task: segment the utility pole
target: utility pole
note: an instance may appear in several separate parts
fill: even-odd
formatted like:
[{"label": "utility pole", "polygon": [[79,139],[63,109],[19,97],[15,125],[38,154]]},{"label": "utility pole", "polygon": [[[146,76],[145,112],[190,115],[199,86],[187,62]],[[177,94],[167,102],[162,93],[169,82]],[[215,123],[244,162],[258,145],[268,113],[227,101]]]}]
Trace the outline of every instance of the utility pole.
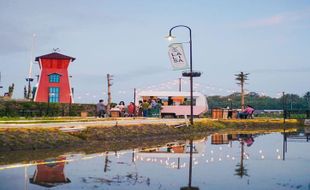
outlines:
[{"label": "utility pole", "polygon": [[26,80],[28,83],[28,90],[26,96],[28,97],[26,97],[29,101],[32,97],[31,86],[31,82],[33,82],[32,73],[33,60],[34,52],[35,44],[35,40],[36,34],[33,34],[32,39],[33,37],[32,42],[31,53],[30,62],[29,69],[28,78],[27,76]]},{"label": "utility pole", "polygon": [[248,80],[248,78],[247,78],[249,74],[250,73],[246,73],[240,72],[239,74],[235,74],[236,78],[234,79],[238,81],[237,84],[241,86],[241,109],[244,110],[244,85],[246,80]]},{"label": "utility pole", "polygon": [[108,88],[108,100],[107,111],[109,115],[110,111],[110,108],[112,100],[110,99],[112,98],[111,95],[111,89],[112,83],[111,82],[113,75],[107,74],[107,78]]},{"label": "utility pole", "polygon": [[[1,71],[0,73],[0,83],[1,83]],[[1,85],[1,84],[0,84],[0,89],[4,87],[2,86]]]},{"label": "utility pole", "polygon": [[182,84],[182,78],[180,76],[179,81],[179,92],[183,91],[182,90],[181,88]]},{"label": "utility pole", "polygon": [[136,88],[134,88],[134,116],[136,116]]},{"label": "utility pole", "polygon": [[283,115],[283,123],[285,123],[286,115],[287,114],[285,108],[285,92],[282,92],[282,101]]}]

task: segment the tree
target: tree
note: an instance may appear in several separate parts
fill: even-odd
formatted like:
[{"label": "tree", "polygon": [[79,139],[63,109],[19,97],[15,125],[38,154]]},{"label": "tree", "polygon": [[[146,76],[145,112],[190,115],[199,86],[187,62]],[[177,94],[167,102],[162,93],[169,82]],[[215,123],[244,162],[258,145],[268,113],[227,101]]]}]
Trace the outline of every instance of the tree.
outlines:
[{"label": "tree", "polygon": [[241,86],[241,109],[244,110],[244,85],[246,80],[248,80],[248,78],[247,78],[249,74],[250,73],[246,73],[240,72],[239,74],[235,74],[236,78],[234,78],[238,81],[237,84]]},{"label": "tree", "polygon": [[310,96],[310,91],[309,91],[305,93],[304,98],[306,100],[308,107],[309,111],[310,109],[310,102],[309,104]]}]

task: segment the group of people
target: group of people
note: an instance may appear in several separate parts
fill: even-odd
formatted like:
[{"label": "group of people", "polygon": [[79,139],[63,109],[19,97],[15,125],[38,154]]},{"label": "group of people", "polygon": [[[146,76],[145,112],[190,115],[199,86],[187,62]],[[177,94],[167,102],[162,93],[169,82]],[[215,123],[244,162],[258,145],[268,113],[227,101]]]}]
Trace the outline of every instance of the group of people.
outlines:
[{"label": "group of people", "polygon": [[245,109],[241,112],[238,113],[238,118],[241,119],[246,119],[250,116],[251,117],[255,110],[252,106],[248,105],[247,105]]},{"label": "group of people", "polygon": [[[242,119],[253,118],[253,114],[255,110],[254,107],[250,106],[252,105],[247,105],[245,109],[242,111],[237,113],[236,117],[239,119]],[[232,119],[233,117],[233,110],[227,106],[228,112],[227,117],[228,119]]]},{"label": "group of people", "polygon": [[[149,98],[151,99],[140,101],[139,100],[139,105],[137,106],[132,102],[131,102],[126,106],[124,101],[120,101],[118,105],[114,105],[109,111],[110,112],[118,112],[120,117],[130,117],[139,116],[148,117],[154,115],[159,116],[161,107],[163,104],[160,98],[156,99],[155,99]],[[108,113],[108,108],[107,104],[104,103],[104,100],[100,99],[96,106],[97,116],[97,117],[101,118],[102,117],[107,117]]]},{"label": "group of people", "polygon": [[161,100],[162,99],[156,98],[158,99],[151,99],[151,98],[147,100],[145,98],[143,101],[139,101],[138,114],[140,116],[147,117],[157,114],[157,115],[160,114],[160,110],[163,104]]}]

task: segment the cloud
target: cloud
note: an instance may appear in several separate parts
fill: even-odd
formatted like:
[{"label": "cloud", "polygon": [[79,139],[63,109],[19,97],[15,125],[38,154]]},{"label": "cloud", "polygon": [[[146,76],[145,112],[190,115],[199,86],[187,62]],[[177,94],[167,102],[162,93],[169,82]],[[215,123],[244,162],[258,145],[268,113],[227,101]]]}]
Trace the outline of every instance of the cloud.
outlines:
[{"label": "cloud", "polygon": [[290,12],[286,12],[270,16],[270,17],[258,19],[250,20],[243,23],[242,24],[243,27],[251,28],[266,27],[275,26],[279,25],[295,23],[300,21],[305,20],[310,18],[310,8],[307,8],[302,10]]},{"label": "cloud", "polygon": [[245,25],[245,26],[250,27],[257,27],[272,26],[281,24],[285,21],[285,17],[282,15],[276,15],[268,18],[256,20],[251,21],[246,24]]},{"label": "cloud", "polygon": [[281,73],[305,73],[310,72],[310,68],[309,67],[306,67],[302,68],[291,68],[275,69],[261,69],[251,70],[248,72],[253,73],[257,73],[266,74],[270,73],[268,74]]}]

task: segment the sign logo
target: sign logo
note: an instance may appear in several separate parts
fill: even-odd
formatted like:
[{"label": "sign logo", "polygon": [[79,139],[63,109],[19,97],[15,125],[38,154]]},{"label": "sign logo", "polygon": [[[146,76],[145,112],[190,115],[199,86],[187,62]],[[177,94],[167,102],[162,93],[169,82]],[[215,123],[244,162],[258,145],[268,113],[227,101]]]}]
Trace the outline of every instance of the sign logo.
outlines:
[{"label": "sign logo", "polygon": [[173,43],[169,45],[168,56],[169,54],[170,61],[173,68],[173,70],[184,70],[189,68],[184,52],[183,47],[181,43]]}]

